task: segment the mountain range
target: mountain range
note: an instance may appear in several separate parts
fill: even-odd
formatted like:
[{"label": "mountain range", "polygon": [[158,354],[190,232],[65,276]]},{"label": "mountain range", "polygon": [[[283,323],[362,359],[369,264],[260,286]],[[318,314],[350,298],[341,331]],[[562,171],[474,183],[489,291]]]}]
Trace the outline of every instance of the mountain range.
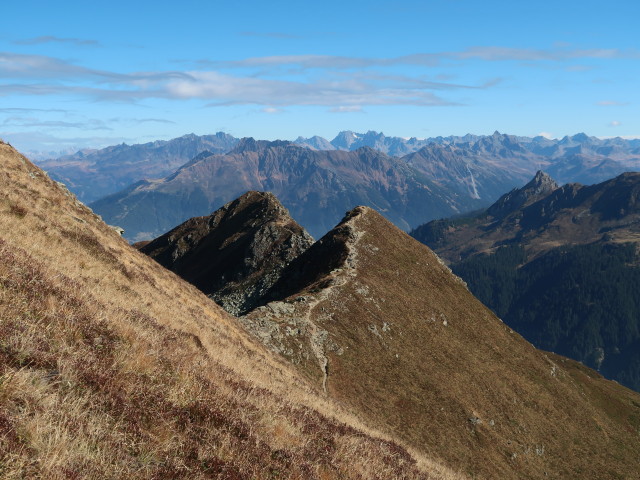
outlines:
[{"label": "mountain range", "polygon": [[[561,182],[578,181],[585,183],[602,180],[623,172],[619,169],[637,169],[640,152],[640,140],[626,140],[621,138],[599,139],[582,133],[554,140],[539,136],[534,138],[496,133],[486,136],[474,135],[435,137],[425,139],[394,137],[388,137],[378,132],[357,133],[343,130],[331,141],[318,136],[308,138],[298,137],[293,143],[316,150],[339,150],[352,151],[362,147],[369,147],[392,156],[401,157],[430,146],[431,152],[426,155],[438,155],[438,146],[454,147],[466,156],[475,156],[475,161],[481,161],[488,155],[498,154],[499,158],[508,159],[513,154],[521,159],[529,155],[526,170],[532,175],[536,168],[544,167]],[[172,140],[130,145],[123,144],[99,149],[87,149],[55,158],[38,160],[38,164],[57,180],[62,181],[83,201],[90,202],[119,190],[140,180],[164,177],[202,152],[225,153],[232,149],[240,139],[219,131],[214,135],[199,136],[190,134]],[[599,174],[597,166],[604,161],[610,172]],[[595,169],[591,172],[583,175],[582,170]],[[548,162],[559,164],[548,169]]]},{"label": "mountain range", "polygon": [[[602,406],[615,402],[624,389],[573,361],[535,349],[482,305],[427,247],[422,246],[370,208],[358,207],[348,212],[341,222],[318,241],[280,261],[278,270],[258,264],[267,240],[252,213],[269,209],[269,224],[282,226],[272,236],[275,250],[283,247],[282,232],[301,231],[274,196],[251,191],[206,218],[189,220],[141,249],[180,275],[189,264],[188,273],[212,299],[229,286],[217,282],[221,274],[238,271],[230,285],[243,285],[246,280],[267,277],[271,286],[257,296],[248,295],[247,310],[237,321],[275,354],[287,360],[307,379],[328,395],[354,411],[371,426],[390,432],[412,447],[429,451],[444,462],[475,478],[541,478],[545,477],[594,478],[611,476],[613,445],[606,436],[628,435],[614,425],[631,412],[623,407],[622,417],[603,412]],[[193,237],[189,226],[206,220],[209,226],[207,233]],[[242,251],[243,255],[229,255],[230,250]],[[168,237],[173,245],[164,250]],[[221,265],[214,272],[209,265]]]},{"label": "mountain range", "polygon": [[[301,187],[299,175],[288,168],[302,154],[286,157],[296,149],[273,149],[269,167],[250,174],[244,164],[241,168],[243,178],[236,179],[228,161],[225,173],[217,172],[220,180],[202,179],[191,169],[196,187],[167,187],[178,171],[215,154],[230,154],[241,142],[240,150],[247,150],[250,146],[281,146],[288,142],[262,142],[251,139],[240,140],[223,133],[207,136],[188,135],[169,141],[161,141],[140,145],[120,145],[98,150],[86,151],[39,163],[55,179],[63,182],[84,201],[96,201],[93,207],[111,223],[125,223],[126,236],[131,240],[150,239],[191,216],[206,215],[249,189],[266,190],[272,184],[280,186],[276,193],[299,221],[316,236],[324,234],[340,217],[342,211],[357,203],[367,205],[382,211],[401,228],[409,229],[429,220],[488,205],[511,188],[523,185],[537,169],[544,168],[560,182],[596,183],[626,171],[640,169],[640,140],[600,139],[581,134],[557,140],[513,136],[497,133],[487,136],[438,137],[423,140],[388,137],[376,132],[365,133],[342,132],[331,142],[320,137],[298,138],[293,144],[315,151],[311,156],[320,177],[330,175],[331,179],[322,178],[315,192],[320,200],[325,199],[330,212],[324,216],[318,207],[314,211],[309,202],[282,192]],[[376,186],[377,178],[389,176],[389,171],[377,171],[375,164],[362,171],[358,182],[335,163],[341,152],[353,152],[363,148],[372,149],[389,157],[398,157],[402,162],[386,159],[377,164],[381,168],[392,162],[393,176],[408,177],[398,183],[427,185],[440,200],[423,202],[424,212],[419,215],[407,214],[406,195],[393,195]],[[142,189],[146,192],[143,203],[148,210],[147,219],[123,198],[132,193],[138,202]],[[350,203],[341,201],[345,191],[354,191]],[[365,189],[378,191],[362,192],[363,177],[370,174]],[[157,217],[157,212],[167,209],[168,220]],[[352,170],[361,168],[358,160],[354,160]],[[108,199],[99,199],[119,191],[118,195]]]},{"label": "mountain range", "polygon": [[92,203],[91,207],[109,223],[124,227],[128,239],[143,240],[157,236],[190,217],[206,215],[248,190],[270,191],[278,197],[296,220],[306,227],[313,236],[321,236],[339,221],[345,211],[354,205],[360,204],[374,206],[397,225],[407,229],[424,221],[481,207],[481,201],[448,188],[402,160],[366,147],[353,151],[314,151],[286,141],[269,142],[243,138],[230,153],[198,156],[171,175],[160,180],[142,181],[121,192]]},{"label": "mountain range", "polygon": [[637,294],[640,288],[640,173],[627,173],[596,185],[567,184],[561,187],[545,173],[539,172],[528,184],[504,195],[490,207],[470,215],[434,221],[413,230],[410,235],[433,248],[468,285],[471,291],[509,325],[538,347],[574,358],[629,387],[640,391],[640,300]]}]

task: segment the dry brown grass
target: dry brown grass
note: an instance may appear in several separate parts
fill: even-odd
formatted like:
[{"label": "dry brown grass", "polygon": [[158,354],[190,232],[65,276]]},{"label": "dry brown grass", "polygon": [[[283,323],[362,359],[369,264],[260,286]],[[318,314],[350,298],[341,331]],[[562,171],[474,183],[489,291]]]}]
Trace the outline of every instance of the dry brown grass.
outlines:
[{"label": "dry brown grass", "polygon": [[290,478],[294,479],[382,478],[457,478],[451,472],[371,430],[295,374],[288,365],[273,356],[244,333],[232,319],[198,291],[135,250],[71,196],[10,147],[0,143],[0,316],[0,479],[143,478]]},{"label": "dry brown grass", "polygon": [[[312,271],[326,272],[319,277],[308,275],[309,285],[297,285],[298,291],[289,300],[293,314],[280,314],[272,321],[283,329],[295,319],[309,318],[315,325],[299,336],[283,335],[286,348],[281,348],[304,374],[321,386],[323,379],[312,331],[325,330],[329,342],[323,343],[328,365],[327,394],[357,411],[368,424],[399,438],[419,451],[475,478],[564,478],[599,479],[636,478],[640,467],[640,395],[623,387],[574,362],[535,349],[488,310],[440,262],[433,253],[369,209],[361,209],[333,234],[339,239],[327,249],[312,247],[297,263]],[[345,239],[350,253],[340,266],[323,257],[337,255],[340,239]],[[257,309],[249,317],[265,315]]]}]

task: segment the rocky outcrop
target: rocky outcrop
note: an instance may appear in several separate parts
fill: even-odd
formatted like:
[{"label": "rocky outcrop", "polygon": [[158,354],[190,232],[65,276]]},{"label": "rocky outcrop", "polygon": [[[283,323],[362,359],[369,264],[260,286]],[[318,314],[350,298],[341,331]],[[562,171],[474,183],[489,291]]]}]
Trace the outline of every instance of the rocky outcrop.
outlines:
[{"label": "rocky outcrop", "polygon": [[545,197],[560,187],[549,175],[542,171],[538,171],[533,179],[523,187],[518,189],[514,189],[500,198],[486,211],[491,215],[495,217],[500,217],[509,214],[522,207],[532,203]]},{"label": "rocky outcrop", "polygon": [[144,246],[140,250],[203,291],[230,313],[238,315],[254,308],[269,289],[279,280],[282,270],[294,259],[312,245],[314,239],[289,216],[288,212],[271,193],[250,191],[208,216],[193,218]]}]

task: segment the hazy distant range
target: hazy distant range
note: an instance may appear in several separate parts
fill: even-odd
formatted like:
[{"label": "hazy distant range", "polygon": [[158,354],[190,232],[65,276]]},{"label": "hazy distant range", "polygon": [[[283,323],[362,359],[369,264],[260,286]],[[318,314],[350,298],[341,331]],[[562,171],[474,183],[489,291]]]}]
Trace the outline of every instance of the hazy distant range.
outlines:
[{"label": "hazy distant range", "polygon": [[299,138],[292,142],[282,141],[270,142],[236,138],[224,133],[199,136],[191,134],[171,140],[135,145],[120,144],[97,150],[88,149],[38,163],[55,179],[64,182],[83,202],[88,203],[110,223],[124,226],[129,240],[151,238],[194,215],[206,215],[248,190],[263,190],[275,193],[296,219],[317,238],[339,220],[344,212],[357,204],[372,206],[403,229],[409,229],[427,221],[487,206],[507,191],[525,184],[537,170],[543,169],[560,182],[597,183],[629,170],[640,170],[640,140],[599,139],[582,133],[556,140],[540,137],[521,137],[503,134],[438,137],[426,139],[391,137],[372,131],[363,134],[344,131],[330,141],[321,137]]}]

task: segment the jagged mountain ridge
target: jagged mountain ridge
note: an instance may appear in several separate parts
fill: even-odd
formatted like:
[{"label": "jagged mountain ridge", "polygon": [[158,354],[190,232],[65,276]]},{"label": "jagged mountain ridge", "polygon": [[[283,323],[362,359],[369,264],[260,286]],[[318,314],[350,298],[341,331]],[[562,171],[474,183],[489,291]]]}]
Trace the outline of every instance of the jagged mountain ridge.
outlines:
[{"label": "jagged mountain ridge", "polygon": [[520,208],[539,200],[556,190],[559,186],[549,175],[542,171],[538,171],[532,180],[524,186],[501,196],[496,202],[487,209],[487,213],[497,218],[510,214]]},{"label": "jagged mountain ridge", "polygon": [[243,314],[254,307],[278,279],[284,267],[313,244],[313,238],[289,216],[288,212],[272,194],[252,191],[227,204],[208,216],[193,218],[140,248],[141,251],[194,285],[222,306],[227,311],[235,315]]},{"label": "jagged mountain ridge", "polygon": [[294,218],[314,236],[320,236],[331,228],[348,208],[355,204],[369,205],[379,209],[393,222],[406,229],[427,219],[480,207],[481,201],[458,193],[431,180],[425,175],[400,160],[366,147],[353,152],[341,151],[315,151],[282,141],[270,142],[244,139],[227,154],[213,155],[190,162],[165,179],[141,182],[120,193],[91,204],[92,208],[109,223],[122,226],[130,239],[140,240],[152,238],[193,216],[205,215],[248,190],[270,191],[276,195]]},{"label": "jagged mountain ridge", "polygon": [[640,241],[640,173],[626,173],[606,182],[590,186],[570,184],[559,187],[549,176],[540,173],[525,188],[508,193],[492,206],[471,216],[434,221],[413,230],[412,235],[435,250],[468,283],[471,290],[510,325],[539,347],[569,356],[636,390],[640,390],[640,303],[635,292],[640,286],[639,251]]},{"label": "jagged mountain ridge", "polygon": [[363,134],[351,131],[342,131],[331,141],[318,136],[309,138],[297,137],[295,143],[318,149],[330,149],[353,150],[366,146],[376,149],[393,156],[403,156],[417,151],[429,145],[448,145],[469,148],[476,152],[502,150],[504,154],[509,150],[524,150],[550,159],[559,158],[569,154],[589,153],[604,156],[611,156],[616,160],[623,161],[639,155],[640,140],[636,139],[609,138],[601,139],[581,133],[559,139],[550,139],[542,136],[530,137],[502,134],[497,131],[490,135],[439,136],[420,139],[416,138],[388,137],[381,132],[369,131]]},{"label": "jagged mountain ridge", "polygon": [[[525,243],[534,256],[561,244],[590,243],[610,238],[618,242],[635,241],[638,224],[637,186],[640,181],[640,173],[629,172],[607,181],[594,185],[567,184],[560,187],[546,174],[539,172],[530,183],[505,195],[490,207],[471,216],[433,221],[415,229],[411,234],[416,238],[429,244],[450,263],[470,256],[490,252],[498,246],[516,241]],[[530,199],[523,203],[517,198]]]},{"label": "jagged mountain ridge", "polygon": [[[484,189],[492,194],[484,196],[490,202],[507,189],[520,185],[538,169],[544,168],[562,183],[569,182],[596,183],[626,171],[639,169],[640,140],[627,140],[619,138],[601,139],[580,134],[554,141],[543,137],[519,137],[497,133],[488,136],[472,135],[426,138],[426,139],[390,137],[378,132],[357,133],[346,131],[338,134],[331,142],[319,136],[309,138],[297,137],[295,143],[317,150],[355,150],[362,147],[370,147],[392,156],[401,157],[425,149],[432,151],[425,156],[435,159],[439,155],[436,146],[454,148],[457,154],[474,161],[466,163],[472,168],[489,168],[499,157],[502,171],[514,171],[518,181],[508,185],[491,183]],[[230,150],[239,140],[229,135],[220,132],[214,135],[188,135],[168,141],[161,141],[138,145],[118,145],[99,150],[82,150],[56,159],[42,160],[37,163],[49,171],[54,178],[63,182],[84,201],[92,201],[120,190],[135,182],[145,179],[161,178],[202,152],[224,153]],[[445,153],[437,162],[445,162],[448,157]],[[526,172],[525,177],[518,177],[523,167]]]}]

